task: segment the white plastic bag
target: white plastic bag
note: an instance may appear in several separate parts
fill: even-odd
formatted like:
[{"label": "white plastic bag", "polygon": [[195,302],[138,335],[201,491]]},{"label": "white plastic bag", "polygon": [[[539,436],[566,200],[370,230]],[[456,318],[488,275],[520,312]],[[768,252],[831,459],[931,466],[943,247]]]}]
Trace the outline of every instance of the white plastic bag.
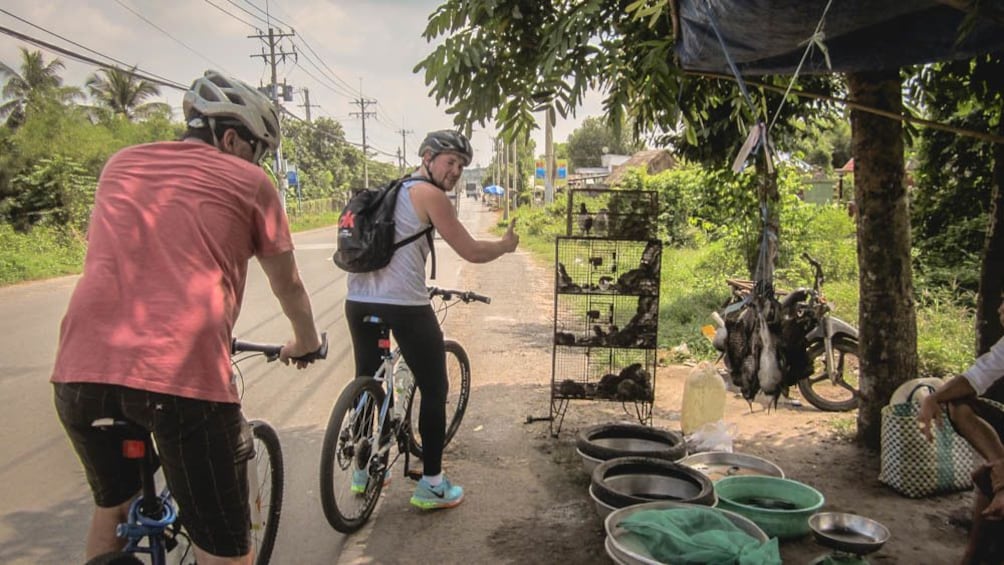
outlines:
[{"label": "white plastic bag", "polygon": [[714,422],[708,423],[702,426],[687,438],[688,448],[688,452],[693,453],[709,451],[716,451],[733,452],[733,439],[737,432],[737,426],[733,423],[727,423],[723,420],[719,420]]}]

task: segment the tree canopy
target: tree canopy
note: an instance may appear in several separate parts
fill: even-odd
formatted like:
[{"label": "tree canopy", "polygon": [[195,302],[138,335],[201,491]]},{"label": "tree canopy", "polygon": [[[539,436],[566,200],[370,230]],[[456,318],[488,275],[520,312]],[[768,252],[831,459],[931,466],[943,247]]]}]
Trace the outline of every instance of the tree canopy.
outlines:
[{"label": "tree canopy", "polygon": [[160,90],[155,84],[144,79],[137,78],[134,73],[136,66],[127,71],[115,68],[107,68],[99,70],[88,78],[85,85],[91,96],[104,108],[110,110],[113,114],[123,116],[128,119],[143,118],[150,117],[154,115],[170,115],[170,107],[167,103],[155,102],[145,102],[149,97],[160,95]]}]

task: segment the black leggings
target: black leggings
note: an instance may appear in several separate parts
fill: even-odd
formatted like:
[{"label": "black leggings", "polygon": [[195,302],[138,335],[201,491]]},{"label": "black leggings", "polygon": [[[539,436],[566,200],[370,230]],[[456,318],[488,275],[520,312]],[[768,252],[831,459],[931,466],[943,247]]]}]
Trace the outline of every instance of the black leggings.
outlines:
[{"label": "black leggings", "polygon": [[382,364],[378,342],[380,328],[375,324],[363,323],[364,316],[373,315],[380,317],[389,327],[414,377],[421,394],[421,403],[419,417],[419,430],[422,436],[423,460],[423,473],[431,477],[441,472],[446,423],[446,400],[448,392],[443,334],[431,305],[407,306],[360,302],[346,300],[345,313],[353,345],[357,376],[373,376]]}]

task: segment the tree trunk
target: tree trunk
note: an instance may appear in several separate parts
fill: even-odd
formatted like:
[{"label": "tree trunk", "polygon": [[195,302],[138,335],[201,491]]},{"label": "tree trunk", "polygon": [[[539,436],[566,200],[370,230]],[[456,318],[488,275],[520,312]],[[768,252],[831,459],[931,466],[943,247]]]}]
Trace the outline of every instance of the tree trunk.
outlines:
[{"label": "tree trunk", "polygon": [[[1004,144],[996,143],[993,150],[994,160],[990,205],[989,223],[982,261],[977,304],[976,327],[976,355],[984,354],[1004,333],[997,310],[1001,302],[1001,296],[1004,289],[1004,263],[1001,259],[1004,255],[1004,192],[1001,187],[1004,183]],[[998,135],[1004,135],[1004,119],[1000,119],[998,127]],[[1004,117],[1004,107],[1000,113]]]},{"label": "tree trunk", "polygon": [[[910,250],[911,242],[907,192],[904,182],[904,146],[901,122],[852,109],[851,116],[854,163],[860,303],[859,316],[861,375],[861,403],[858,414],[858,440],[872,448],[880,447],[881,410],[899,384],[917,376],[917,337]],[[899,115],[902,111],[901,81],[897,70],[849,73],[847,79],[851,101]]]}]

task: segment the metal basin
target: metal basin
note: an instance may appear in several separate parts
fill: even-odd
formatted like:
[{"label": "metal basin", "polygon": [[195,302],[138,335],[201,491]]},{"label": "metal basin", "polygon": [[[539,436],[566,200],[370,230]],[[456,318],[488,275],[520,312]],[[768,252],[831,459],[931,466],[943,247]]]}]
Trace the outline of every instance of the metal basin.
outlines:
[{"label": "metal basin", "polygon": [[[606,544],[606,550],[609,556],[617,563],[653,565],[659,565],[663,563],[655,559],[642,543],[639,538],[629,531],[618,526],[621,522],[633,514],[645,510],[665,510],[695,508],[710,508],[705,506],[669,501],[656,501],[618,509],[610,513],[604,521],[605,530],[607,534]],[[768,541],[768,536],[753,522],[739,514],[718,508],[712,508],[713,511],[720,513],[740,529],[761,543]]]},{"label": "metal basin", "polygon": [[722,478],[730,476],[756,475],[769,476],[784,478],[784,473],[777,465],[765,459],[748,454],[727,452],[703,452],[690,455],[682,459],[680,463],[701,472],[714,482]]},{"label": "metal basin", "polygon": [[818,543],[831,549],[859,555],[865,555],[879,550],[890,537],[890,532],[884,525],[870,518],[843,512],[823,512],[814,514],[809,518],[808,523]]},{"label": "metal basin", "polygon": [[715,498],[714,485],[707,477],[691,468],[671,461],[641,457],[624,457],[605,461],[596,466],[591,476],[591,486],[595,497],[616,508],[660,500],[667,500],[707,505],[714,504]]},{"label": "metal basin", "polygon": [[576,446],[580,455],[603,461],[621,457],[640,456],[676,461],[686,456],[686,444],[681,434],[670,430],[629,423],[609,423],[591,426],[580,431],[576,440]]},{"label": "metal basin", "polygon": [[587,474],[591,475],[596,466],[603,462],[603,460],[587,455],[577,448],[576,452],[582,460],[584,468]]}]

